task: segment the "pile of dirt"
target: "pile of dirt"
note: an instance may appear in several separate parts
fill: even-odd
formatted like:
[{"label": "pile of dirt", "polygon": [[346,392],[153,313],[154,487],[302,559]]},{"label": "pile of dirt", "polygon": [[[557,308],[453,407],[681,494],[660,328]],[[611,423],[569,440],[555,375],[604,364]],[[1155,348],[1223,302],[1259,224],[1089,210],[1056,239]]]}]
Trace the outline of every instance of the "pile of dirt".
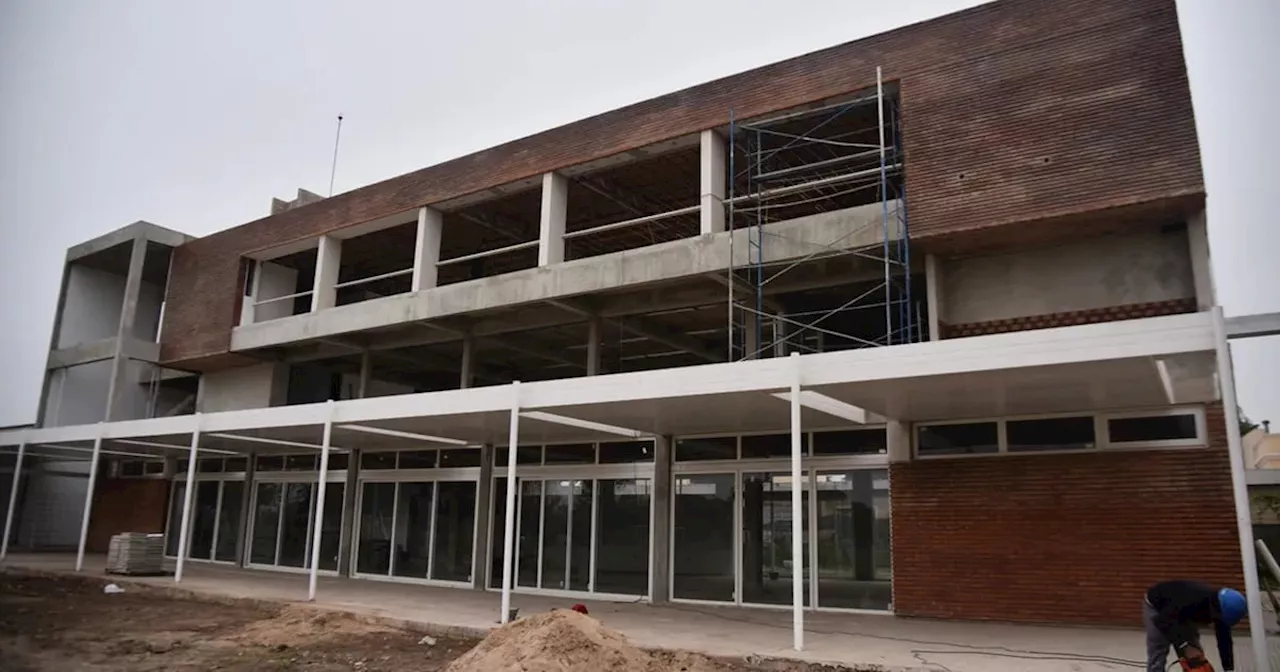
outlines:
[{"label": "pile of dirt", "polygon": [[324,610],[300,605],[288,605],[273,617],[249,623],[228,638],[239,642],[267,647],[296,647],[309,645],[337,635],[359,636],[398,632],[392,628],[360,620],[348,613]]},{"label": "pile of dirt", "polygon": [[655,672],[670,669],[649,653],[634,646],[622,635],[603,626],[592,617],[569,610],[556,610],[520,619],[494,631],[476,647],[452,663],[445,672],[598,672],[605,669],[614,672]]}]

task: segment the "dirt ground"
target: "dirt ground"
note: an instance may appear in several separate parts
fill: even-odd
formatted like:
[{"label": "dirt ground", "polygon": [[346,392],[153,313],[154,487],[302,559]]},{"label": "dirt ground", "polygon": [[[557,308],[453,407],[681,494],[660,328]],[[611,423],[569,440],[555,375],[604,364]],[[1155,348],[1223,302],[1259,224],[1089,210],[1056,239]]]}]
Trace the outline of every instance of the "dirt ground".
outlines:
[{"label": "dirt ground", "polygon": [[[421,633],[348,614],[315,609],[307,606],[231,600],[206,600],[177,595],[171,591],[125,584],[125,593],[104,595],[105,579],[0,573],[0,669],[19,671],[97,670],[102,671],[220,670],[236,671],[285,670],[329,671],[354,670],[367,672],[397,670],[440,671],[477,645],[479,639],[436,637],[434,645],[423,643]],[[698,666],[687,666],[690,654],[662,654],[673,669],[713,669],[717,672],[748,672],[791,670],[810,672],[854,672],[843,668],[767,661],[746,662],[704,659]]]}]

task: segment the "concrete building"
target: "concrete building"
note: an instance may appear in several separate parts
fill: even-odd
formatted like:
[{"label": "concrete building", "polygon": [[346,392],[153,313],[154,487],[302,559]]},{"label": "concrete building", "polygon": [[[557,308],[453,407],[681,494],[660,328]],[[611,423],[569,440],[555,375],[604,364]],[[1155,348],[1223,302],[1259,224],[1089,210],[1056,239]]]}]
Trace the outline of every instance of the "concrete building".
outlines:
[{"label": "concrete building", "polygon": [[[898,615],[1062,623],[1136,623],[1139,592],[1156,579],[1187,575],[1241,587],[1257,579],[1242,569],[1241,517],[1247,518],[1224,327],[1213,289],[1197,139],[1173,0],[1086,0],[1062,4],[1004,0],[672,93],[339,195],[273,202],[270,216],[196,240],[140,222],[69,253],[38,428],[0,432],[0,442],[39,456],[103,455],[87,475],[80,551],[101,549],[112,532],[166,531],[170,553],[198,561],[494,590],[570,595],[891,612]],[[1172,535],[1196,539],[1195,554],[1167,552]],[[24,514],[17,529],[58,522]]]}]

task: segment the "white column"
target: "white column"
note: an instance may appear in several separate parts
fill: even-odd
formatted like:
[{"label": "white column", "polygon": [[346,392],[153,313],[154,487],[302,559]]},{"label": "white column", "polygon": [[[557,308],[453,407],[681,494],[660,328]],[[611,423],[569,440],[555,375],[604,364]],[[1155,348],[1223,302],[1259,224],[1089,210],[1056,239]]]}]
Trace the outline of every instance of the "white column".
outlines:
[{"label": "white column", "polygon": [[925,258],[926,284],[926,296],[929,325],[929,340],[941,340],[940,328],[942,315],[942,286],[943,276],[941,260],[932,254],[927,254]]},{"label": "white column", "polygon": [[6,557],[12,528],[12,523],[16,506],[21,473],[25,452],[25,443],[20,443],[18,449],[5,521],[3,532],[3,537],[0,541],[0,561]]},{"label": "white column", "polygon": [[1251,643],[1255,658],[1257,671],[1269,669],[1269,658],[1252,526],[1251,513],[1246,481],[1244,456],[1241,437],[1233,368],[1221,305],[1213,308],[1213,324],[1216,343],[1216,359],[1225,421],[1238,535],[1244,574]]},{"label": "white column", "polygon": [[502,590],[500,623],[504,625],[510,621],[510,596],[512,584],[516,495],[516,456],[519,443],[519,412],[520,404],[519,381],[513,381],[512,386],[512,404],[510,412],[506,488],[506,503],[504,527],[504,545]]},{"label": "white column", "polygon": [[587,364],[587,375],[590,376],[598,375],[600,366],[600,350],[602,335],[602,319],[598,316],[591,316],[588,323]]},{"label": "white column", "polygon": [[438,274],[438,266],[442,236],[443,218],[442,213],[429,207],[419,208],[416,239],[415,258],[413,270],[411,291],[419,291],[437,286]]},{"label": "white column", "polygon": [[803,595],[804,585],[803,540],[808,531],[803,529],[803,513],[802,488],[803,481],[802,457],[800,361],[798,353],[794,352],[790,356],[793,372],[790,393],[791,455],[792,502],[791,511],[793,604],[793,648],[798,651],[803,650],[804,639],[803,620]]},{"label": "white column", "polygon": [[911,443],[912,438],[909,424],[901,421],[891,420],[886,423],[887,456],[890,463],[909,462],[912,454]]},{"label": "white column", "polygon": [[539,266],[546,266],[563,262],[565,258],[565,243],[564,239],[567,210],[567,181],[564,176],[553,172],[543,174],[540,226],[539,251]]},{"label": "white column", "polygon": [[328,466],[330,450],[334,402],[331,398],[327,403],[326,419],[324,423],[317,491],[315,500],[316,504],[314,518],[311,560],[309,571],[308,601],[314,601],[316,594],[323,520],[324,514]]},{"label": "white column", "polygon": [[1200,213],[1190,219],[1187,224],[1187,230],[1191,263],[1198,310],[1203,311],[1211,310],[1217,303],[1211,267],[1211,257],[1207,230],[1206,215],[1203,209]]},{"label": "white column", "polygon": [[174,578],[176,583],[182,581],[185,560],[188,554],[188,547],[190,531],[190,518],[196,487],[195,477],[197,472],[198,452],[200,437],[200,414],[196,414],[196,422],[193,431],[190,445],[182,514],[176,565]]},{"label": "white column", "polygon": [[701,226],[700,230],[701,234],[722,232],[726,229],[724,204],[726,189],[726,144],[724,138],[714,130],[705,130],[701,134],[700,211]]},{"label": "white column", "polygon": [[341,261],[341,252],[342,240],[330,236],[322,236],[319,241],[312,297],[311,311],[314,312],[334,307],[336,302],[336,286],[338,279]]},{"label": "white column", "polygon": [[98,423],[97,432],[92,453],[90,470],[83,509],[81,530],[79,540],[75,570],[78,572],[82,570],[87,537],[92,509],[92,504],[100,458],[103,428],[103,423]]}]

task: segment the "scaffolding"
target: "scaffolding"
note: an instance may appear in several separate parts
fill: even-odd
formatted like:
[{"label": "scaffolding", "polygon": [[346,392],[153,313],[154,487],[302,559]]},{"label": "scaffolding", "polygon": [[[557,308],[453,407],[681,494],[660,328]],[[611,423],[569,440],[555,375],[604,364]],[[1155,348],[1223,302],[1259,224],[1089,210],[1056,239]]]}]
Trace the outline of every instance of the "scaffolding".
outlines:
[{"label": "scaffolding", "polygon": [[[728,171],[730,176],[726,218],[731,231],[728,288],[728,351],[729,361],[781,355],[788,351],[810,352],[891,345],[925,340],[923,306],[912,298],[910,245],[897,87],[886,87],[877,67],[875,90],[760,120],[738,122],[730,111]],[[873,208],[878,204],[880,215],[841,232],[828,243],[805,242],[814,248],[800,258],[781,261],[768,258],[769,242],[788,238],[771,223],[861,207]],[[845,283],[843,295],[821,297],[812,305],[782,305],[774,299],[805,264],[843,257],[858,269],[857,280]]]}]

